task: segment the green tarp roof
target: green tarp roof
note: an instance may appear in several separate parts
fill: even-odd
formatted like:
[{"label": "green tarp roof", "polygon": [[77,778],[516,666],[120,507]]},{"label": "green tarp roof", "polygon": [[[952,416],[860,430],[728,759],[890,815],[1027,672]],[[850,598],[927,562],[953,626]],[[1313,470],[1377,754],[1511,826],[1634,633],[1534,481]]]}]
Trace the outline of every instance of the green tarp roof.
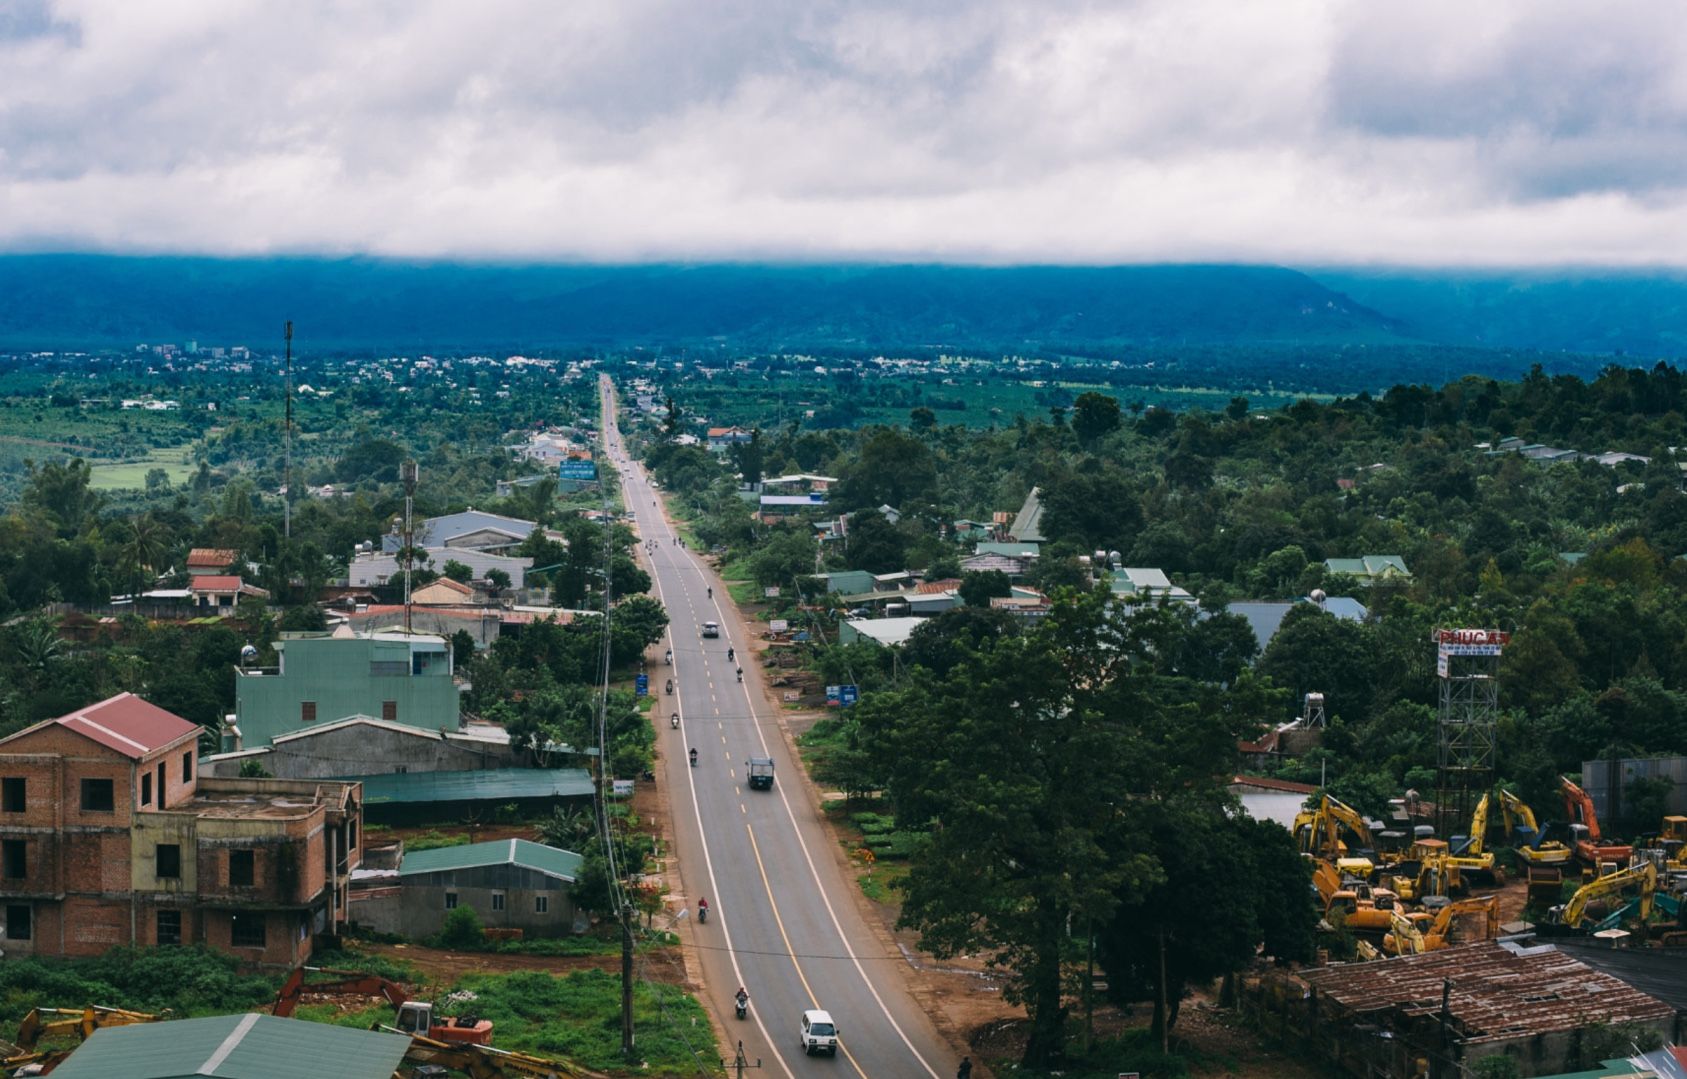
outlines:
[{"label": "green tarp roof", "polygon": [[410,1037],[259,1014],[239,1014],[100,1029],[53,1071],[64,1079],[198,1079],[315,1079],[331,1075],[343,1079],[389,1079],[399,1067],[411,1043]]},{"label": "green tarp roof", "polygon": [[520,839],[507,839],[413,852],[405,854],[400,871],[401,876],[511,864],[574,882],[583,859],[581,855],[561,849]]},{"label": "green tarp roof", "polygon": [[523,799],[590,796],[594,791],[589,773],[583,769],[510,769],[387,774],[351,778],[363,784],[364,805]]}]

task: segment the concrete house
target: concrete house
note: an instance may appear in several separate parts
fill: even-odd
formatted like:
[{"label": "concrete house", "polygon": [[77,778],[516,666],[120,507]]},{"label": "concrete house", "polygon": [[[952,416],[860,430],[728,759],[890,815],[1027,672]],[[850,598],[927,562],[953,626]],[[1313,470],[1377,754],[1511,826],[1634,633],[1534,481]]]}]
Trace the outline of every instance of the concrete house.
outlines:
[{"label": "concrete house", "polygon": [[7,953],[59,956],[98,956],[114,945],[208,944],[257,964],[292,966],[309,956],[314,934],[331,931],[344,920],[346,886],[360,860],[361,790],[358,784],[201,777],[195,760],[201,727],[127,693],[0,739],[0,903],[4,909]]},{"label": "concrete house", "polygon": [[196,608],[205,611],[231,612],[248,599],[266,599],[270,596],[267,590],[246,583],[237,575],[192,575],[187,586]]},{"label": "concrete house", "polygon": [[[426,548],[423,556],[417,559],[416,568],[441,573],[447,561],[456,561],[468,567],[475,579],[483,581],[490,570],[498,568],[510,576],[512,588],[519,589],[526,587],[526,572],[533,564],[531,558],[504,555],[490,550],[442,546]],[[371,587],[383,585],[400,578],[402,567],[395,553],[362,552],[354,556],[348,568],[348,584],[357,587]]]},{"label": "concrete house", "polygon": [[192,548],[185,561],[186,572],[195,577],[208,575],[215,576],[226,575],[230,567],[238,563],[238,552],[232,549],[208,548]]},{"label": "concrete house", "polygon": [[204,776],[236,777],[245,761],[253,761],[271,776],[288,779],[340,778],[352,773],[363,775],[482,770],[515,767],[526,762],[513,751],[507,731],[491,725],[472,725],[463,730],[429,730],[358,715],[275,736],[269,744],[205,757],[199,762]]},{"label": "concrete house", "polygon": [[419,939],[438,933],[451,909],[471,907],[487,928],[519,929],[528,937],[558,936],[575,930],[575,910],[570,894],[584,859],[578,854],[518,838],[406,853],[397,872],[396,895],[390,888],[356,904],[358,924]]},{"label": "concrete house", "polygon": [[313,633],[287,633],[274,645],[281,661],[276,668],[240,668],[236,681],[236,708],[233,726],[224,732],[224,752],[268,745],[278,735],[361,715],[432,731],[460,729],[459,693],[454,681],[452,650],[443,637],[384,632],[358,637]]},{"label": "concrete house", "polygon": [[[444,548],[487,550],[504,550],[520,545],[537,527],[536,522],[470,509],[462,512],[426,519],[418,524],[414,533],[414,545],[427,549]],[[396,553],[403,546],[403,537],[395,525],[395,529],[382,537],[382,552]]]}]

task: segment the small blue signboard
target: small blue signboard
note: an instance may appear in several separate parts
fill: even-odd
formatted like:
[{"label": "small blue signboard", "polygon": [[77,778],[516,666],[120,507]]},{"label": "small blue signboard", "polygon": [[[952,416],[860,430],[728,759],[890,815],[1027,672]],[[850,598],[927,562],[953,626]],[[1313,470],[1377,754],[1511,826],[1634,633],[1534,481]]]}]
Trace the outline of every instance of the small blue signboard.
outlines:
[{"label": "small blue signboard", "polygon": [[597,470],[595,461],[571,459],[561,462],[559,469],[559,478],[566,480],[576,480],[591,481],[597,479]]},{"label": "small blue signboard", "polygon": [[647,674],[641,673],[636,677],[636,695],[641,697],[648,695],[649,683]]},{"label": "small blue signboard", "polygon": [[839,702],[841,707],[848,707],[858,702],[859,696],[858,686],[853,684],[844,684],[839,686]]}]

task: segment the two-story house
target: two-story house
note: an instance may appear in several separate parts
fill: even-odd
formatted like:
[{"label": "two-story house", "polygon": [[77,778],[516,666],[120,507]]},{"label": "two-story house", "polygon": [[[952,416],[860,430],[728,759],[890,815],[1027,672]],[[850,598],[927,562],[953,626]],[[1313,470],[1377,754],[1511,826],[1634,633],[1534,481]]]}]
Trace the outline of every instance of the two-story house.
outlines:
[{"label": "two-story house", "polygon": [[275,668],[241,668],[237,676],[235,724],[224,733],[223,750],[234,751],[270,745],[275,737],[324,725],[356,715],[430,731],[460,730],[459,692],[453,679],[453,656],[449,644],[441,636],[379,633],[359,637],[314,633],[287,633],[274,646],[281,662]]},{"label": "two-story house", "polygon": [[8,954],[95,956],[115,945],[209,944],[258,964],[288,966],[308,958],[315,934],[336,932],[343,923],[350,872],[360,863],[361,789],[359,783],[199,777],[196,752],[202,728],[127,692],[0,739],[0,905]]}]

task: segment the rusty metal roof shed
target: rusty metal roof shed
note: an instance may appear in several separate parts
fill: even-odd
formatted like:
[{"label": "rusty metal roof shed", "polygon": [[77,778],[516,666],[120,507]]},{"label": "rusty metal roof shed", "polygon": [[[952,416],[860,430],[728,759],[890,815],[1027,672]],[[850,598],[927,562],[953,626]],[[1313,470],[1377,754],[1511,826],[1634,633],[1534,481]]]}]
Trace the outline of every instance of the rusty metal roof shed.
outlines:
[{"label": "rusty metal roof shed", "polygon": [[1480,942],[1412,956],[1303,972],[1301,976],[1321,999],[1352,1013],[1393,1012],[1407,1021],[1439,1015],[1444,982],[1451,980],[1450,1011],[1453,1025],[1464,1043],[1505,1040],[1579,1028],[1591,1024],[1670,1020],[1673,1007],[1559,951],[1518,954],[1494,942]]}]

